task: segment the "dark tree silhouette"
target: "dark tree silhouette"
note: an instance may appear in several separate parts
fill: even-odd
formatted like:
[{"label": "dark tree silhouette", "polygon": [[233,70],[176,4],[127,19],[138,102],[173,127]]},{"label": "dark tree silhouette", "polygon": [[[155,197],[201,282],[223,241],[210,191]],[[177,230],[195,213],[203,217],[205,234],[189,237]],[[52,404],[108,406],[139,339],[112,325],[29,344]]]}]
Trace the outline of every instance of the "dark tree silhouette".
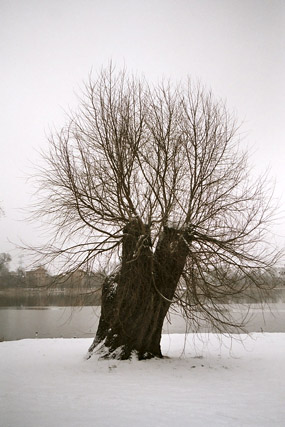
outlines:
[{"label": "dark tree silhouette", "polygon": [[[218,331],[231,331],[233,326],[237,326],[223,304],[230,298],[235,298],[254,288],[258,290],[267,289],[266,275],[275,259],[266,242],[267,227],[272,218],[271,199],[264,177],[254,181],[250,179],[246,153],[241,151],[235,121],[228,112],[223,102],[214,99],[212,93],[190,81],[176,86],[169,83],[150,85],[143,79],[130,76],[124,71],[116,72],[111,66],[100,72],[95,80],[90,79],[84,88],[78,111],[70,115],[68,123],[62,130],[53,134],[50,139],[49,151],[45,156],[47,166],[40,171],[40,189],[42,199],[37,210],[39,217],[45,216],[54,227],[54,239],[41,252],[52,261],[58,258],[71,268],[93,268],[94,263],[99,262],[109,266],[109,274],[103,285],[101,318],[95,340],[88,351],[100,353],[102,357],[128,358],[135,352],[140,359],[162,357],[160,345],[162,326],[170,307],[179,307],[190,324],[194,326],[206,321]],[[110,265],[117,265],[112,272]]]}]

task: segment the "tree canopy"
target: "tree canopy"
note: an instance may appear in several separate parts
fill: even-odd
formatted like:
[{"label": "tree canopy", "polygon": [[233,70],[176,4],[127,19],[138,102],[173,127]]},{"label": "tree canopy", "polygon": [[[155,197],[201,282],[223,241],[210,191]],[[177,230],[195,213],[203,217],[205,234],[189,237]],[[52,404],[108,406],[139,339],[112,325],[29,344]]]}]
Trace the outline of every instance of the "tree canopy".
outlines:
[{"label": "tree canopy", "polygon": [[[54,228],[54,238],[41,252],[51,260],[62,258],[70,268],[93,268],[93,264],[100,261],[108,265],[117,266],[111,280],[106,282],[109,297],[111,288],[115,290],[118,315],[112,310],[104,317],[108,327],[123,317],[137,318],[138,314],[138,299],[150,299],[154,293],[164,303],[163,318],[171,305],[179,306],[192,325],[199,324],[204,318],[220,331],[234,324],[229,314],[221,308],[229,296],[234,298],[250,289],[262,290],[268,287],[266,278],[277,257],[269,243],[267,233],[273,216],[272,199],[264,176],[253,181],[250,175],[246,150],[242,150],[236,121],[222,101],[215,99],[211,92],[190,80],[176,85],[168,81],[154,85],[141,78],[129,75],[125,70],[117,71],[111,66],[101,70],[95,78],[90,78],[84,87],[77,112],[70,113],[67,125],[50,137],[49,151],[45,155],[46,167],[40,170],[39,185],[42,200],[37,210],[41,219],[44,215]],[[124,306],[126,299],[132,302],[133,310],[126,312]],[[145,306],[147,312],[155,309]]]}]

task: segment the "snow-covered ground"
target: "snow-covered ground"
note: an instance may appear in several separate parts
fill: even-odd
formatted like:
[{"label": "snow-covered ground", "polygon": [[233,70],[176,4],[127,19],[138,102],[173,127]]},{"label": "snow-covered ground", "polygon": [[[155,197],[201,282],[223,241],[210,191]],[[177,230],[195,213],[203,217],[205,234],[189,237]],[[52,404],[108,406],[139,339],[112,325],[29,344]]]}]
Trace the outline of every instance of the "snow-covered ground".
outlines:
[{"label": "snow-covered ground", "polygon": [[86,350],[91,343],[91,339],[40,339],[0,342],[0,425],[4,427],[48,427],[52,426],[69,427],[77,426],[114,427],[246,426],[285,426],[285,333],[255,334],[248,337],[241,335],[238,340],[212,335],[188,335],[186,340],[183,334],[164,335],[162,340],[163,352],[169,357],[162,360],[138,361],[100,361],[95,357],[85,360]]}]

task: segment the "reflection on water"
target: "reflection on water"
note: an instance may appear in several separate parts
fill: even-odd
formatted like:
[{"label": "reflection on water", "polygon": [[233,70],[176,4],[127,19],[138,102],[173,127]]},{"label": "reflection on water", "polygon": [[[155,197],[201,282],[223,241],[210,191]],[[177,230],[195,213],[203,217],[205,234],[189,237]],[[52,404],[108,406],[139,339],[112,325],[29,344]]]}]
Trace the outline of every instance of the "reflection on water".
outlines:
[{"label": "reflection on water", "polygon": [[[45,294],[37,292],[27,292],[23,295],[4,292],[0,293],[0,341],[7,340],[14,340],[26,338],[59,338],[86,337],[90,338],[94,337],[97,329],[100,313],[100,308],[95,301],[100,301],[98,294],[88,294],[81,296],[82,302],[86,306],[78,307],[78,296],[75,294],[54,293]],[[278,303],[272,303],[262,311],[259,306],[253,306],[251,310],[247,328],[248,332],[285,332],[285,292]],[[172,315],[169,322],[165,321],[163,333],[184,333],[186,329],[184,319],[177,315]],[[242,309],[246,311],[246,307],[241,308],[239,305],[228,305],[229,309],[236,319],[240,319]],[[209,331],[203,324],[199,330],[203,332]]]},{"label": "reflection on water", "polygon": [[59,307],[82,306],[91,306],[100,305],[100,301],[101,295],[97,288],[95,291],[86,291],[80,294],[76,291],[42,290],[32,289],[34,290],[18,289],[9,289],[4,291],[0,291],[0,307],[18,307],[22,308],[29,307],[44,307],[55,306]]},{"label": "reflection on water", "polygon": [[[26,338],[68,338],[77,337],[90,338],[94,337],[97,329],[100,313],[100,307],[33,307],[29,308],[0,308],[0,340],[14,340]],[[250,332],[285,332],[285,303],[273,304],[264,311],[255,307],[251,310],[251,315],[247,324],[247,330]],[[169,322],[165,320],[163,331],[165,333],[184,333],[187,329],[183,318],[177,315],[172,315]],[[241,315],[241,308],[234,305],[231,309],[233,316],[238,320]],[[212,332],[204,324],[199,329],[200,332]],[[193,332],[190,328],[187,332]]]},{"label": "reflection on water", "polygon": [[100,313],[100,307],[85,307],[81,308],[69,307],[39,307],[35,309],[35,307],[21,309],[15,308],[0,308],[0,340],[14,340],[26,338],[53,338],[94,337],[97,327]]},{"label": "reflection on water", "polygon": [[[88,306],[99,306],[101,302],[101,291],[100,287],[93,290],[84,289],[81,293],[76,289],[63,290],[52,288],[51,290],[14,288],[16,289],[10,289],[0,290],[0,307],[17,307],[21,308],[30,307],[65,307]],[[285,303],[285,288],[277,288],[265,295],[265,301],[269,303],[277,303],[281,301]],[[235,303],[251,303],[261,301],[257,293],[252,292],[251,295],[244,296]]]}]

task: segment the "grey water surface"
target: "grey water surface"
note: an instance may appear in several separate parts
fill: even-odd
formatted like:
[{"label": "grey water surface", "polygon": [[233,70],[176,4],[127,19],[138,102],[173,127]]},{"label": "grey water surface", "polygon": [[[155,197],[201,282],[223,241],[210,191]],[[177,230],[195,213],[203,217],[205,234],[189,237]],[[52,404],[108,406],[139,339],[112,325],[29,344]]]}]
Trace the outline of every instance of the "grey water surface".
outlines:
[{"label": "grey water surface", "polygon": [[[44,307],[0,307],[0,340],[15,340],[27,338],[51,338],[92,337],[95,335],[100,315],[100,307],[93,307],[89,306],[81,307],[59,307],[48,306]],[[271,304],[263,310],[254,305],[250,310],[246,327],[249,332],[285,332],[285,302],[280,302]],[[170,317],[170,322],[165,321],[163,331],[165,333],[184,333],[186,329],[185,321],[182,317],[173,313]],[[235,319],[239,320],[248,308],[245,306],[232,305],[228,307]],[[198,331],[202,332],[212,332],[207,326],[202,324]]]}]

